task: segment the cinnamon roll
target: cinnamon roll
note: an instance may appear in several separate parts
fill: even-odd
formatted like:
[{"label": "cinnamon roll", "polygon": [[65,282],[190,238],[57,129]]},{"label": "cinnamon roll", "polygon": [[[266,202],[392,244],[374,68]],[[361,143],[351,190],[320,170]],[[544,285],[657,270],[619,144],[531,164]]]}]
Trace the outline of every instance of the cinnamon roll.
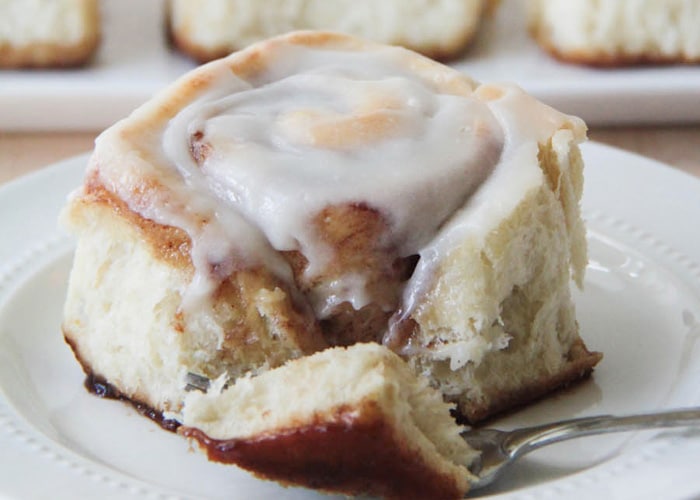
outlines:
[{"label": "cinnamon roll", "polygon": [[390,347],[472,422],[533,399],[588,374],[601,356],[587,351],[578,333],[569,281],[582,282],[586,258],[584,227],[579,211],[583,165],[577,144],[585,139],[585,126],[579,119],[559,113],[512,85],[480,85],[461,73],[405,49],[380,45],[343,35],[319,32],[298,32],[260,43],[192,71],[98,137],[83,186],[72,197],[62,218],[78,237],[63,321],[64,336],[92,380],[109,386],[112,393],[178,419],[186,394],[186,374],[234,380],[246,374],[258,374],[331,346],[373,342]]},{"label": "cinnamon roll", "polygon": [[97,49],[100,38],[100,19],[97,0],[1,0],[0,5],[0,68],[45,67],[58,67],[77,66],[85,64]]},{"label": "cinnamon roll", "polygon": [[404,46],[432,57],[445,60],[459,56],[475,37],[485,13],[495,6],[497,0],[442,0],[427,2],[423,0],[384,0],[380,3],[369,0],[168,0],[168,29],[175,46],[198,61],[203,62],[227,55],[252,43],[294,30],[330,30],[363,37],[377,42]]},{"label": "cinnamon roll", "polygon": [[187,398],[180,433],[197,442],[213,461],[238,465],[266,479],[276,479],[284,484],[301,485],[348,495],[366,494],[384,498],[426,498],[457,499],[463,497],[474,477],[468,468],[479,455],[460,436],[461,429],[450,415],[450,405],[443,402],[439,392],[429,387],[427,380],[414,374],[398,356],[379,344],[359,344],[346,348],[334,348],[296,360],[258,376],[240,378],[228,388],[214,387],[206,394],[192,392]]},{"label": "cinnamon roll", "polygon": [[570,62],[601,66],[614,66],[642,64],[700,63],[700,0],[619,0],[612,2],[601,2],[594,0],[530,0],[530,31],[537,42],[546,50],[557,58]]}]

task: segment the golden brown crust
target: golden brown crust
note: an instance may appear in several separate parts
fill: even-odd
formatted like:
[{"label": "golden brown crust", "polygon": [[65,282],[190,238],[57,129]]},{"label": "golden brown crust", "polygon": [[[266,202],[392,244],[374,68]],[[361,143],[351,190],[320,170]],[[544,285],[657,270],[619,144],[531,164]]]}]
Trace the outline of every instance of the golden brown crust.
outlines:
[{"label": "golden brown crust", "polygon": [[85,40],[78,44],[72,45],[63,45],[44,43],[35,43],[20,47],[16,47],[5,44],[0,44],[0,68],[12,69],[27,68],[64,68],[79,67],[87,64],[96,51],[99,44],[99,36],[91,39]]},{"label": "golden brown crust", "polygon": [[[129,208],[125,202],[109,191],[100,183],[97,170],[86,178],[84,184],[84,195],[76,202],[87,205],[91,204],[102,205],[107,207],[130,224],[138,229],[141,235],[160,259],[173,266],[192,272],[192,264],[190,256],[191,241],[188,236],[182,229],[172,226],[165,226],[144,218]],[[144,190],[149,188],[143,186]]]},{"label": "golden brown crust", "polygon": [[[144,160],[158,162],[159,158],[149,156],[149,139],[153,130],[159,130],[183,108],[194,100],[201,93],[206,91],[216,77],[215,72],[207,71],[207,66],[203,66],[191,72],[186,79],[182,79],[167,91],[167,100],[161,99],[158,106],[151,106],[147,111],[142,108],[140,120],[132,120],[127,124],[122,124],[119,128],[119,140],[133,149],[141,150]],[[265,41],[247,48],[226,59],[226,63],[232,72],[242,79],[253,79],[275,63],[276,46],[290,43],[311,47],[321,47],[327,50],[362,50],[378,46],[373,43],[335,33],[308,31],[299,31]],[[442,79],[434,78],[434,84],[447,92],[472,94],[473,82],[465,76],[464,78],[448,78]],[[445,68],[427,58],[421,61],[411,58],[416,70],[430,72],[434,71],[443,72]]]},{"label": "golden brown crust", "polygon": [[[307,31],[301,30],[284,36],[285,42],[309,47],[340,48],[348,48],[352,46],[359,48],[361,42],[357,39],[353,39],[331,32]],[[244,47],[234,47],[222,46],[211,48],[201,46],[175,30],[170,25],[169,30],[169,39],[176,48],[202,64],[228,55],[235,51],[242,49]],[[265,58],[269,57],[269,50],[266,45],[249,48],[246,52],[248,57],[236,62],[232,68],[238,76],[244,77],[256,74],[254,68],[263,68],[267,63]],[[278,43],[272,39],[267,43]]]},{"label": "golden brown crust", "polygon": [[221,440],[211,439],[199,429],[181,426],[179,432],[185,436],[195,440],[212,461],[237,465],[262,478],[279,481],[284,484],[297,485],[351,495],[366,494],[398,499],[461,499],[466,492],[448,475],[435,470],[415,451],[410,448],[391,423],[384,416],[375,402],[367,402],[359,407],[340,407],[326,416],[317,416],[314,422],[279,430],[269,434],[243,439]]},{"label": "golden brown crust", "polygon": [[[185,36],[171,30],[170,39],[173,46],[179,51],[200,64],[209,62],[226,56],[243,47],[226,47],[206,48],[190,40]],[[450,62],[462,56],[475,37],[475,34],[471,33],[447,46],[437,46],[428,48],[416,46],[407,41],[403,42],[399,41],[392,45],[401,46],[419,53],[434,60],[444,62]]]},{"label": "golden brown crust", "polygon": [[204,63],[224,57],[233,51],[233,49],[225,48],[209,49],[202,46],[191,41],[185,36],[184,36],[171,28],[169,30],[169,38],[173,47],[198,63]]},{"label": "golden brown crust", "polygon": [[613,68],[630,66],[655,65],[692,65],[700,63],[700,57],[694,58],[685,56],[680,54],[674,55],[650,52],[646,53],[631,52],[621,49],[615,52],[582,49],[576,50],[562,50],[553,45],[546,36],[540,35],[533,29],[531,35],[543,50],[556,59],[563,62],[572,64],[604,68]]},{"label": "golden brown crust", "polygon": [[528,384],[513,391],[503,391],[490,397],[487,404],[482,405],[476,404],[460,408],[459,420],[473,425],[507,411],[512,411],[524,405],[532,403],[555,391],[569,386],[585,379],[590,376],[595,366],[603,357],[602,353],[589,351],[579,337],[571,348],[566,366],[556,374],[535,379]]}]

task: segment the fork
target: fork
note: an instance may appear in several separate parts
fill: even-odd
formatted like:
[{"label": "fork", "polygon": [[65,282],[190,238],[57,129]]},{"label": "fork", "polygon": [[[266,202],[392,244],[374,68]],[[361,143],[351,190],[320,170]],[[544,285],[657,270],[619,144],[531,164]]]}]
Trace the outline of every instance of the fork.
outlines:
[{"label": "fork", "polygon": [[470,466],[470,470],[478,479],[470,484],[472,490],[487,486],[500,476],[509,464],[526,454],[549,444],[580,437],[615,432],[660,428],[700,426],[700,407],[626,416],[601,415],[561,421],[508,431],[504,431],[488,428],[467,430],[461,434],[470,446],[481,452],[480,457]]}]

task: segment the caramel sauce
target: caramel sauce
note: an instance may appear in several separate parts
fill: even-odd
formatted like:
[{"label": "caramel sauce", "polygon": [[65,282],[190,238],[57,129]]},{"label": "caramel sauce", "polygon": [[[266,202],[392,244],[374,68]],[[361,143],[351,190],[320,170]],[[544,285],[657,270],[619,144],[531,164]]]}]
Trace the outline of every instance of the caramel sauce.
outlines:
[{"label": "caramel sauce", "polygon": [[126,396],[105,380],[104,378],[97,376],[90,372],[86,377],[84,384],[85,388],[91,393],[101,398],[112,399],[128,402],[135,408],[138,413],[148,418],[159,425],[164,429],[171,432],[176,432],[181,424],[175,420],[165,418],[161,412],[143,403]]},{"label": "caramel sauce", "polygon": [[182,426],[178,433],[196,441],[212,461],[236,465],[252,472],[259,477],[317,489],[354,495],[361,493],[394,499],[461,498],[460,489],[449,476],[438,473],[415,450],[409,449],[391,425],[381,417],[364,413],[360,416],[340,415],[337,421],[320,420],[306,425],[241,439],[213,439],[200,429]]}]

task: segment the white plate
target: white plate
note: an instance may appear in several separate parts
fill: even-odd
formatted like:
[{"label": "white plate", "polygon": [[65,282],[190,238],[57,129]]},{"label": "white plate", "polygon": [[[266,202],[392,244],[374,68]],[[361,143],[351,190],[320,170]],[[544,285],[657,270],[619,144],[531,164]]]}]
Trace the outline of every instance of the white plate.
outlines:
[{"label": "white plate", "polygon": [[[208,463],[201,454],[190,452],[184,440],[157,427],[124,403],[99,399],[85,392],[81,371],[58,331],[73,243],[57,229],[56,218],[68,192],[80,182],[86,157],[73,158],[0,188],[0,401],[0,497],[55,498],[57,492],[74,499],[115,497],[222,498],[309,498],[317,495],[302,489],[281,489],[272,483],[258,481],[236,468]],[[599,413],[627,413],[700,404],[700,264],[700,235],[696,229],[700,214],[700,181],[655,162],[594,143],[583,146],[587,165],[587,183],[584,207],[589,223],[590,261],[584,292],[576,294],[582,333],[590,347],[606,354],[592,380],[497,422],[504,427]],[[547,498],[687,498],[700,496],[700,477],[697,467],[700,450],[700,429],[647,432],[591,438],[559,444],[527,456],[498,487],[480,494],[512,499]]]},{"label": "white plate", "polygon": [[[0,71],[0,128],[22,130],[49,129],[100,130],[121,118],[184,72],[194,67],[194,63],[170,49],[165,37],[162,1],[120,0],[102,2],[104,17],[103,43],[93,64],[82,70],[50,71]],[[559,63],[543,53],[527,35],[522,0],[504,0],[494,20],[487,21],[475,45],[462,60],[453,65],[482,81],[515,81],[538,97],[563,111],[582,116],[589,124],[685,122],[700,120],[700,66],[649,67],[606,70],[599,70]]]}]

